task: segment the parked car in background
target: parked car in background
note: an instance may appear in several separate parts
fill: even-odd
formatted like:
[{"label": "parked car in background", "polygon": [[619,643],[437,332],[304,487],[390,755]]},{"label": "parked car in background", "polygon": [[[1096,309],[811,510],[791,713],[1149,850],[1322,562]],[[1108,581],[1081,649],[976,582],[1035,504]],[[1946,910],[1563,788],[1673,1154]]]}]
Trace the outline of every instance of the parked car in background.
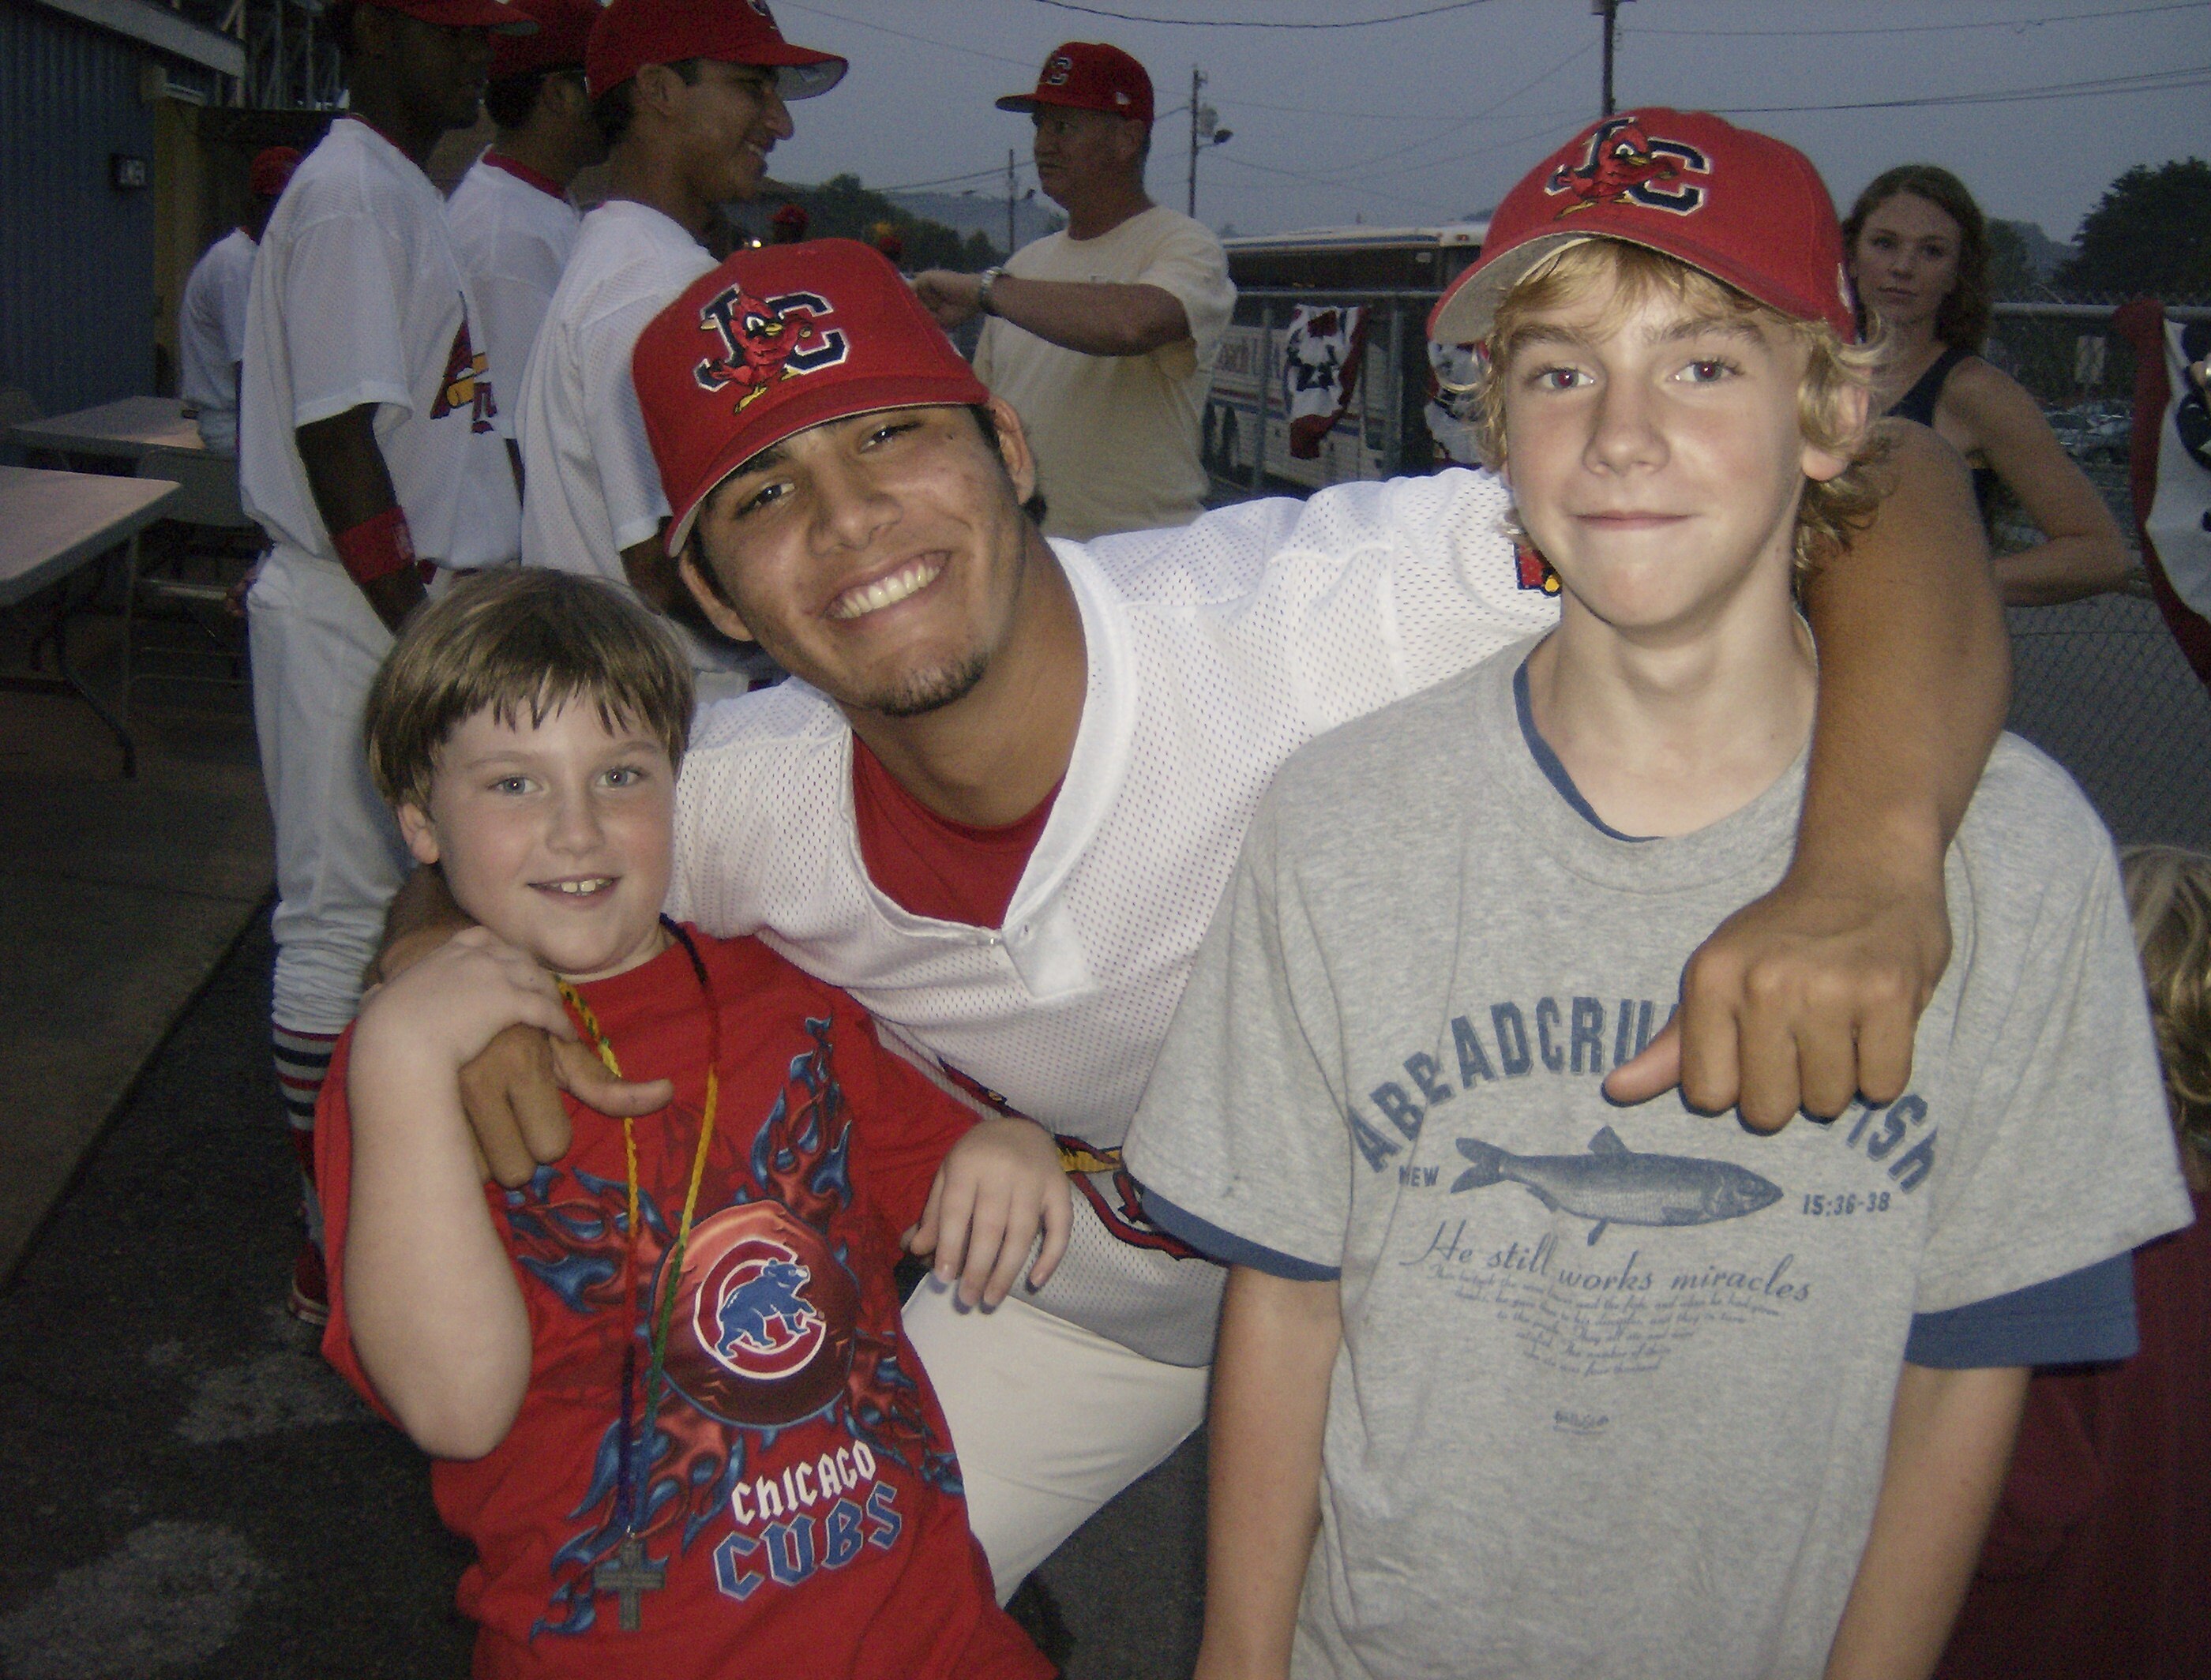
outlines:
[{"label": "parked car in background", "polygon": [[2049,413],[2047,418],[2051,429],[2068,454],[2080,462],[2123,462],[2127,457],[2131,437],[2131,405],[2116,398],[2094,400]]}]

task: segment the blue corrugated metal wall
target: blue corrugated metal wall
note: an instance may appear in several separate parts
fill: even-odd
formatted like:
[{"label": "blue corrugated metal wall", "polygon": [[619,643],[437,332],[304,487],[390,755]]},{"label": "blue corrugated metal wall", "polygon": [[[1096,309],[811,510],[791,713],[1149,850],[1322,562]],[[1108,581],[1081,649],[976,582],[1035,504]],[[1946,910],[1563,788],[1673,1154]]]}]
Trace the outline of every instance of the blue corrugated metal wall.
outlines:
[{"label": "blue corrugated metal wall", "polygon": [[110,154],[123,152],[154,162],[154,124],[140,92],[139,67],[148,57],[141,47],[20,0],[0,0],[0,387],[25,386],[49,414],[153,390],[154,203],[153,188],[119,191],[109,184]]}]

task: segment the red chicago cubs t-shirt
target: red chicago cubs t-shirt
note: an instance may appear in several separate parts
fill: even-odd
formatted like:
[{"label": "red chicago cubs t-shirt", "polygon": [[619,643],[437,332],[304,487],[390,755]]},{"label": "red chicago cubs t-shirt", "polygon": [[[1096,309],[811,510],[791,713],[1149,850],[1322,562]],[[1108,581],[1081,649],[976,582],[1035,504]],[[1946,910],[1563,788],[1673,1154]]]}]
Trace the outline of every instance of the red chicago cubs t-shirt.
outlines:
[{"label": "red chicago cubs t-shirt", "polygon": [[[621,1632],[618,1595],[594,1588],[594,1569],[617,1553],[618,1407],[625,1346],[635,1342],[639,1399],[647,1359],[642,1302],[672,1245],[699,1134],[707,1052],[706,1000],[683,949],[580,990],[628,1078],[675,1081],[672,1107],[636,1123],[642,1210],[636,1302],[621,1299],[627,1192],[621,1126],[569,1099],[573,1147],[519,1193],[486,1187],[494,1223],[512,1255],[531,1323],[534,1367],[520,1415],[502,1444],[481,1460],[433,1462],[432,1487],[441,1517],[477,1548],[457,1600],[479,1626],[476,1677],[1045,1677],[1052,1668],[996,1604],[985,1560],[970,1532],[949,1433],[925,1374],[903,1333],[893,1277],[900,1234],[919,1216],[936,1165],[975,1116],[882,1044],[860,1007],[749,939],[720,943],[694,934],[722,1014],[721,1086],[716,1124],[681,1276],[650,1472],[639,1473],[645,1555],[666,1570],[660,1588],[639,1594],[639,1631]],[[349,1033],[324,1085],[316,1141],[330,1263],[331,1313],[323,1351],[373,1401],[351,1344],[342,1284],[351,1152],[344,1087]]]}]

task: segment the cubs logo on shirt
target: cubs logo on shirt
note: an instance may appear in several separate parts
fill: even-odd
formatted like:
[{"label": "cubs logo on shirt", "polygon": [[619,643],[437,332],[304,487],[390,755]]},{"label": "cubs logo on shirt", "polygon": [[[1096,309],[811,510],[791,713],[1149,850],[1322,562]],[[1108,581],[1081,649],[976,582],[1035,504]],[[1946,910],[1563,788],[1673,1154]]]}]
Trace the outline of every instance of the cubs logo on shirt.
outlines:
[{"label": "cubs logo on shirt", "polygon": [[724,1261],[730,1271],[698,1291],[699,1311],[703,1318],[711,1302],[713,1311],[706,1351],[726,1367],[742,1375],[778,1375],[803,1367],[819,1346],[827,1323],[801,1293],[812,1281],[812,1272],[780,1243],[752,1243]]},{"label": "cubs logo on shirt", "polygon": [[1598,125],[1590,135],[1581,163],[1556,168],[1544,186],[1548,195],[1568,195],[1571,200],[1557,214],[1562,217],[1601,202],[1626,201],[1648,208],[1688,215],[1705,202],[1705,189],[1681,179],[1685,172],[1709,174],[1708,159],[1699,148],[1647,134],[1639,117],[1626,114]]},{"label": "cubs logo on shirt", "polygon": [[814,1412],[844,1390],[851,1363],[859,1297],[853,1280],[818,1232],[778,1202],[762,1200],[727,1208],[700,1222],[690,1239],[676,1286],[675,1331],[670,1337],[666,1361],[669,1377],[688,1399],[710,1414],[732,1423],[760,1428],[787,1423]]}]

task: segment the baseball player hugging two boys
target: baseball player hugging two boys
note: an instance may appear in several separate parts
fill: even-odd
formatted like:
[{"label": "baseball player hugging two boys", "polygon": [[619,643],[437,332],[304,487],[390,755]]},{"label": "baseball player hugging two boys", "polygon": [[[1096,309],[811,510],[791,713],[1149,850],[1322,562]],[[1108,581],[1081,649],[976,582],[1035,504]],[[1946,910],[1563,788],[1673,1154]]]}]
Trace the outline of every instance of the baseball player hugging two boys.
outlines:
[{"label": "baseball player hugging two boys", "polygon": [[[2123,1357],[2131,1343],[2128,1249],[2187,1220],[2108,841],[2060,771],[1992,728],[2002,701],[1974,557],[1936,554],[1948,511],[1906,439],[1883,501],[1831,202],[1801,155],[1709,116],[1651,109],[1585,130],[1516,187],[1432,330],[1485,345],[1481,430],[1496,466],[1218,511],[1180,530],[1047,543],[1022,509],[1039,486],[1023,435],[877,253],[838,240],[744,251],[693,280],[637,333],[628,385],[668,511],[623,574],[680,578],[709,621],[802,678],[698,715],[690,653],[618,578],[506,569],[523,541],[517,487],[444,209],[419,166],[439,132],[472,119],[507,0],[365,0],[341,15],[354,97],[271,216],[248,312],[243,480],[276,547],[251,599],[259,720],[280,842],[278,1064],[303,1120],[321,1095],[332,1359],[433,1454],[440,1514],[478,1547],[461,1590],[484,1674],[1044,1675],[1051,1669],[997,1604],[1075,1526],[1188,1434],[1211,1399],[1214,1470],[1204,1675],[1925,1675],[1938,1656],[2002,1473],[2028,1365]],[[1650,1093],[1688,958],[1686,1064],[1707,1098],[1713,995],[1773,948],[1803,949],[1817,882],[1883,912],[1929,906],[1956,956],[1895,1009],[1742,1022],[1742,1126]],[[779,77],[843,62],[785,44],[769,21],[700,95],[769,104]],[[1947,843],[1866,886],[1846,837],[1871,812]],[[1953,651],[1887,685],[1837,679],[1934,633]],[[343,1045],[385,904],[410,861],[375,999]],[[890,1277],[900,1248],[933,1255],[936,1275],[902,1304]],[[1517,546],[1541,553],[1560,589],[1523,589]],[[748,379],[744,336],[772,340],[774,378]]]}]

